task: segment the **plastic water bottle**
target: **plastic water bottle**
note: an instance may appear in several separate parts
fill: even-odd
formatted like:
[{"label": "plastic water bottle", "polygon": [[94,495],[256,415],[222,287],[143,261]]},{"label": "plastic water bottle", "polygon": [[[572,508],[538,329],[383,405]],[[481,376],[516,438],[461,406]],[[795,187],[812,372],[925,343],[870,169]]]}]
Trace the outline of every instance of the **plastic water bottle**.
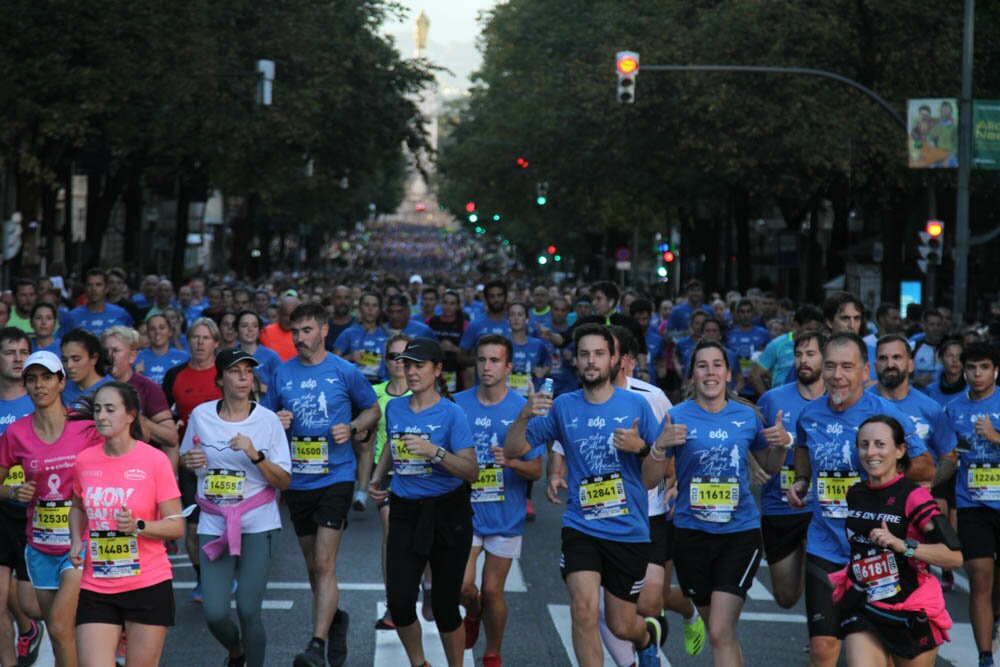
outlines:
[{"label": "plastic water bottle", "polygon": [[553,380],[548,377],[544,381],[542,387],[540,388],[539,393],[546,394],[552,396],[554,388]]},{"label": "plastic water bottle", "polygon": [[[206,467],[207,466],[203,465],[198,467],[195,471],[195,473],[199,480],[199,489],[200,487],[200,481],[205,475],[207,471]],[[201,442],[199,436],[195,435],[192,440],[193,449],[201,450]]]}]

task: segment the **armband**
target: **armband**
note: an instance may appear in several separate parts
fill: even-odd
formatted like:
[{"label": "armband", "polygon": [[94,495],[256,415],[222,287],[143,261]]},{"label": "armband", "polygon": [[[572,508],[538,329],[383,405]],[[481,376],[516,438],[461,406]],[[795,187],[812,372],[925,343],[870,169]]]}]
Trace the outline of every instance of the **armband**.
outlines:
[{"label": "armband", "polygon": [[958,537],[947,518],[943,515],[939,514],[931,518],[932,529],[926,535],[928,541],[943,544],[949,549],[953,551],[960,551],[962,547]]}]

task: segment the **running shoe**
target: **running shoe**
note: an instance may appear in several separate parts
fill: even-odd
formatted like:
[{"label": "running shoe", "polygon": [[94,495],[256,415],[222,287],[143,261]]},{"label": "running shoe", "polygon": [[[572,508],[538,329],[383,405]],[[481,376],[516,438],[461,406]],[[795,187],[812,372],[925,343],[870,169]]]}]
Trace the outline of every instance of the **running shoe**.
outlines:
[{"label": "running shoe", "polygon": [[648,646],[641,650],[637,651],[638,662],[636,667],[661,667],[661,663],[659,657],[659,645],[661,634],[661,628],[658,620],[653,617],[647,617],[644,619],[648,631],[650,635],[650,641]]},{"label": "running shoe", "polygon": [[428,622],[434,622],[434,616],[432,604],[432,589],[428,587],[423,587],[423,596],[421,608],[421,616]]},{"label": "running shoe", "polygon": [[353,510],[360,512],[365,511],[366,505],[367,493],[360,489],[355,491],[353,498],[352,505]]},{"label": "running shoe", "polygon": [[978,667],[994,667],[995,664],[993,659],[992,654],[981,654],[979,658]]},{"label": "running shoe", "polygon": [[116,653],[116,663],[117,667],[126,667],[127,663],[127,640],[126,633],[122,630]]},{"label": "running shoe", "polygon": [[953,590],[955,585],[954,575],[951,570],[943,570],[941,578],[941,587],[943,592],[949,592]]},{"label": "running shoe", "polygon": [[703,649],[705,641],[705,627],[703,618],[699,615],[697,619],[692,623],[684,623],[684,641],[686,653],[690,656],[697,656]]},{"label": "running shoe", "polygon": [[199,604],[203,603],[204,598],[200,584],[199,582],[192,591],[189,599],[191,603]]},{"label": "running shoe", "polygon": [[375,630],[395,630],[396,627],[392,620],[391,615],[387,608],[382,617],[375,622]]},{"label": "running shoe", "polygon": [[497,654],[484,654],[483,657],[483,667],[502,667],[501,655]]},{"label": "running shoe", "polygon": [[295,656],[293,663],[293,667],[325,667],[326,661],[324,654],[324,647],[323,642],[312,638],[304,651]]},{"label": "running shoe", "polygon": [[327,650],[327,657],[330,667],[342,667],[346,663],[348,652],[347,641],[349,625],[349,616],[347,612],[339,608],[335,613],[333,621],[330,627],[326,650]]},{"label": "running shoe", "polygon": [[25,634],[18,636],[17,645],[18,667],[29,667],[37,661],[44,634],[44,623],[40,621],[31,621],[31,631]]},{"label": "running shoe", "polygon": [[669,628],[665,612],[661,611],[661,612],[657,618],[660,624],[661,628],[661,635],[659,640],[659,644],[662,648],[667,641],[669,632]]},{"label": "running shoe", "polygon": [[530,498],[526,500],[526,521],[531,522],[535,520],[536,516],[532,500]]},{"label": "running shoe", "polygon": [[481,617],[477,617],[467,614],[463,620],[463,624],[465,632],[465,649],[468,650],[474,647],[479,637],[481,621]]}]

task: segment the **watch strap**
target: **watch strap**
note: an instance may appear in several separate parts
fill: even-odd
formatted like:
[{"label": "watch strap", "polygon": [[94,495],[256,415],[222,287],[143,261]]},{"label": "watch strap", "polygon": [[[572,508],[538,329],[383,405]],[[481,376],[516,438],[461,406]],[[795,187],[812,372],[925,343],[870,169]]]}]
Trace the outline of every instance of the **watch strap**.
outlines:
[{"label": "watch strap", "polygon": [[251,460],[254,465],[258,465],[263,462],[266,458],[265,451],[263,450],[258,450],[258,456],[254,459]]}]

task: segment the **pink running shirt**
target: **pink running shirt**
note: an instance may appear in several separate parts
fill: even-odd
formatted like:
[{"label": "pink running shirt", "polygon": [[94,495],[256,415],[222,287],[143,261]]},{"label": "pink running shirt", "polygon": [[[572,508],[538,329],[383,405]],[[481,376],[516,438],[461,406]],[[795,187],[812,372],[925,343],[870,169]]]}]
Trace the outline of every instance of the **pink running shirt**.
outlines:
[{"label": "pink running shirt", "polygon": [[181,496],[168,456],[149,445],[138,440],[132,450],[120,457],[107,456],[102,446],[90,449],[78,455],[73,482],[74,494],[81,498],[89,520],[82,538],[86,543],[86,557],[81,588],[104,594],[112,594],[149,587],[172,578],[172,571],[163,541],[146,537],[117,533],[114,515],[125,504],[134,517],[148,522],[160,519],[158,504]]},{"label": "pink running shirt", "polygon": [[36,483],[35,496],[27,509],[27,543],[41,553],[52,555],[62,555],[68,552],[70,544],[68,521],[68,509],[73,493],[73,472],[79,453],[103,442],[90,420],[67,421],[62,433],[54,443],[47,443],[38,437],[33,426],[34,415],[29,415],[12,423],[0,439],[0,466],[9,469],[15,465],[21,465],[25,474],[25,481]]}]

